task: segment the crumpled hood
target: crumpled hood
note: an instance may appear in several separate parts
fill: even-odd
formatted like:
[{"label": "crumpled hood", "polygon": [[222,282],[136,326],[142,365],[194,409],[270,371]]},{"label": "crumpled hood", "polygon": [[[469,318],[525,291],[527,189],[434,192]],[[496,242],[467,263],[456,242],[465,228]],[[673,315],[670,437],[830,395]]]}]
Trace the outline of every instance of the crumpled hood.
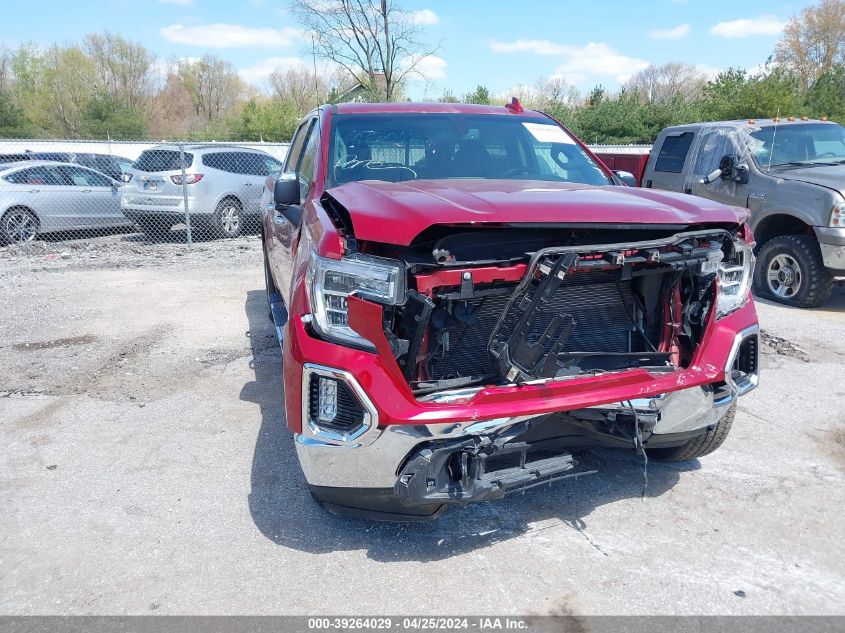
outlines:
[{"label": "crumpled hood", "polygon": [[845,196],[845,165],[837,165],[821,166],[772,170],[772,175],[776,175],[780,178],[804,182],[817,185],[834,190]]},{"label": "crumpled hood", "polygon": [[418,180],[402,183],[375,181],[352,182],[329,189],[328,193],[349,211],[356,239],[408,246],[417,235],[430,226],[440,224],[501,223],[615,223],[638,224],[702,224],[719,223],[740,224],[748,213],[743,209],[684,194],[617,186],[594,187],[586,185],[525,180],[501,180],[467,179],[463,180]]}]

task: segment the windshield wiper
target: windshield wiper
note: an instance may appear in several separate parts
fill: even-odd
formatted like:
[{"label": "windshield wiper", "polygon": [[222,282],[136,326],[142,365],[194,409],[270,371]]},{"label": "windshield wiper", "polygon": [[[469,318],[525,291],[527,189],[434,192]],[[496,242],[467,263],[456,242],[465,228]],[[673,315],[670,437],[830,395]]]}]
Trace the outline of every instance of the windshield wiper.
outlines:
[{"label": "windshield wiper", "polygon": [[837,161],[833,162],[829,161],[824,162],[816,161],[789,161],[791,162],[776,163],[771,165],[771,167],[783,167],[792,166],[796,167],[819,166],[832,166],[845,163],[845,161]]}]

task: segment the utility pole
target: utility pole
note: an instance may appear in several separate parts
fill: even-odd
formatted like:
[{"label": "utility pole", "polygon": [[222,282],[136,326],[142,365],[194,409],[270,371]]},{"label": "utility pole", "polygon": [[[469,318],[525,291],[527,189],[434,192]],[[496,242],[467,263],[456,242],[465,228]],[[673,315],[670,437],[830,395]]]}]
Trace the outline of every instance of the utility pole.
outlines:
[{"label": "utility pole", "polygon": [[384,67],[382,70],[385,80],[385,99],[390,102],[392,95],[392,59],[391,42],[389,32],[389,26],[387,0],[381,0],[381,9],[384,25],[385,49],[386,53]]}]

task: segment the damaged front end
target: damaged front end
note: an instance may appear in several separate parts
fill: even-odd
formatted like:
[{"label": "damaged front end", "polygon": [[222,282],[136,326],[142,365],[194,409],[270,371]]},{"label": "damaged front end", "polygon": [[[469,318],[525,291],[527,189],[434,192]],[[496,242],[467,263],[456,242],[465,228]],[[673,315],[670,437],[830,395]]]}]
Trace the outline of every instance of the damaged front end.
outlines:
[{"label": "damaged front end", "polygon": [[[498,240],[500,252],[510,243],[514,250],[504,259],[465,259],[459,247],[470,242],[469,253],[475,251],[472,232],[437,240],[431,253],[434,264],[426,264],[412,249],[389,275],[381,268],[383,260],[375,260],[374,278],[383,290],[377,299],[369,286],[354,293],[361,298],[374,298],[384,304],[383,330],[395,359],[415,396],[425,399],[448,397],[450,391],[481,385],[515,385],[642,368],[658,372],[687,367],[704,335],[708,319],[727,313],[744,303],[753,255],[743,240],[727,229],[699,229],[629,242],[592,243],[606,232],[613,238],[619,231],[554,228],[566,245],[542,246],[530,252],[516,251],[529,245],[536,232]],[[327,314],[344,300],[327,296]],[[487,230],[475,237],[482,242],[490,237]],[[459,248],[451,250],[443,246],[455,243]]]},{"label": "damaged front end", "polygon": [[[747,303],[753,256],[741,226],[623,225],[527,225],[434,226],[407,246],[357,241],[351,231],[341,231],[347,251],[339,260],[312,255],[306,280],[312,311],[303,325],[314,338],[364,352],[376,352],[372,366],[335,365],[344,371],[313,366],[302,375],[303,429],[296,446],[312,492],[335,509],[350,505],[372,508],[374,513],[429,515],[445,503],[460,504],[497,498],[509,492],[584,474],[569,451],[576,446],[676,447],[719,422],[736,395],[756,385],[756,327],[738,332],[716,325]],[[703,354],[710,330],[718,330],[720,351]],[[366,492],[352,504],[347,488]],[[352,449],[339,456],[338,446]],[[323,201],[331,214],[332,200]]]}]

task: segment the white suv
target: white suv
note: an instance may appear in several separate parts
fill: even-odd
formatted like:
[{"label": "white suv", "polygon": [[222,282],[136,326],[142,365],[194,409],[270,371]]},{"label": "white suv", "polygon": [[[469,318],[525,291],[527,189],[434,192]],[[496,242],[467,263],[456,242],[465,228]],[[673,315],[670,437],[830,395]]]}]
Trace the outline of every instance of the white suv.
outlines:
[{"label": "white suv", "polygon": [[175,224],[184,223],[186,214],[184,194],[187,193],[187,209],[192,228],[216,237],[235,237],[239,234],[245,217],[258,217],[261,197],[266,177],[281,170],[281,162],[267,153],[257,150],[215,144],[211,145],[190,145],[184,147],[185,185],[183,189],[183,175],[179,145],[163,145],[144,151],[123,177],[125,183],[122,190],[121,207],[123,214],[138,225],[150,238],[162,238]]}]

